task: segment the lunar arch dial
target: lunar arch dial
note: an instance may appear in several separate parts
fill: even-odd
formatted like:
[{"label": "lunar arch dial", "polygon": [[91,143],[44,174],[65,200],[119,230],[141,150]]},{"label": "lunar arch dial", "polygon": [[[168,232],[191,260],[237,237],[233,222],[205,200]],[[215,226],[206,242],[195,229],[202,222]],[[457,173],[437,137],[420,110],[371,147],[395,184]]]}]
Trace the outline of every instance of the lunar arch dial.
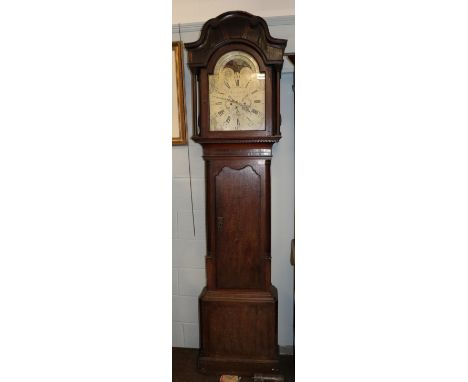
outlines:
[{"label": "lunar arch dial", "polygon": [[213,74],[209,76],[210,131],[260,130],[265,130],[265,74],[260,72],[257,62],[252,56],[242,51],[231,51],[220,57],[215,66]]}]

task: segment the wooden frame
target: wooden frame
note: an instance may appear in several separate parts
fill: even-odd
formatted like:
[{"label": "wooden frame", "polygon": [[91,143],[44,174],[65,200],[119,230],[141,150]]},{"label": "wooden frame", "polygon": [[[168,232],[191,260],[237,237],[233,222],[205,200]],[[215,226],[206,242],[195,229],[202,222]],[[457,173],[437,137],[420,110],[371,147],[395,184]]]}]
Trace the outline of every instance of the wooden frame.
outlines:
[{"label": "wooden frame", "polygon": [[172,42],[172,75],[173,81],[172,104],[173,102],[172,111],[172,145],[183,145],[187,144],[187,133],[186,114],[185,103],[184,80],[183,49],[183,44],[180,40],[176,42]]}]

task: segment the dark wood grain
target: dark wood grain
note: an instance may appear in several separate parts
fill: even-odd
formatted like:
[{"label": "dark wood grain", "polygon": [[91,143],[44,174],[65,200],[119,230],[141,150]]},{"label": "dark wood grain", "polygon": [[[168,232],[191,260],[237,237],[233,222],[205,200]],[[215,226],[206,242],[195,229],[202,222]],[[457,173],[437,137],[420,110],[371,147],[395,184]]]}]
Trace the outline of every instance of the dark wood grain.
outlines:
[{"label": "dark wood grain", "polygon": [[261,220],[260,211],[257,207],[261,202],[261,177],[250,165],[239,169],[234,169],[224,166],[219,174],[215,176],[216,198],[216,226],[217,288],[255,288],[259,289],[263,287],[263,276],[260,235]]},{"label": "dark wood grain", "polygon": [[208,20],[203,26],[200,37],[197,41],[185,44],[188,52],[189,67],[194,69],[206,67],[213,53],[225,45],[238,41],[247,46],[252,46],[259,50],[263,56],[263,60],[269,65],[274,66],[280,71],[283,64],[283,54],[288,40],[275,38],[270,35],[267,24],[263,18],[241,11],[230,11],[222,14],[215,18]]},{"label": "dark wood grain", "polygon": [[209,373],[222,371],[226,373],[235,373],[245,375],[251,375],[255,372],[277,372],[279,366],[278,359],[279,355],[277,341],[277,288],[271,287],[269,291],[223,290],[210,291],[205,288],[200,297],[200,312],[201,342],[202,346],[200,350],[199,365],[201,371]]},{"label": "dark wood grain", "polygon": [[[193,120],[199,122],[199,128],[195,129],[192,139],[202,145],[205,165],[206,215],[207,249],[206,264],[207,284],[199,297],[200,347],[198,366],[201,371],[208,373],[226,373],[252,375],[256,372],[267,372],[278,371],[279,365],[278,338],[278,302],[276,288],[271,285],[271,266],[270,167],[272,156],[272,145],[280,139],[280,76],[286,40],[276,39],[270,35],[266,22],[259,17],[243,12],[228,12],[208,21],[204,26],[199,40],[185,45],[188,52],[188,64],[193,75],[192,89],[199,102]],[[239,50],[248,53],[257,61],[260,71],[265,73],[265,130],[210,131],[209,88],[209,77],[218,59],[231,50]]]},{"label": "dark wood grain", "polygon": [[[271,153],[271,149],[264,148],[260,157],[246,156],[249,150],[256,150],[258,146],[253,149],[248,145],[237,144],[236,149],[232,149],[234,156],[229,156],[229,145],[214,145],[204,146],[204,157],[207,164],[206,183],[207,226],[208,254],[210,258],[207,268],[208,289],[225,288],[255,288],[269,291],[271,285],[270,270],[270,231],[271,227],[270,214],[270,157],[266,155]],[[219,230],[218,217],[223,217],[224,224],[223,229]],[[223,147],[219,152],[217,146]]]},{"label": "dark wood grain", "polygon": [[[261,18],[245,12],[234,11],[225,13],[206,22],[202,29],[200,39],[194,42],[185,44],[188,54],[188,64],[193,76],[197,79],[200,86],[196,87],[196,81],[192,82],[193,92],[197,92],[199,101],[198,119],[200,123],[200,130],[195,129],[193,139],[201,138],[235,138],[252,139],[264,137],[275,137],[277,141],[280,137],[280,128],[281,120],[280,116],[279,99],[280,76],[283,63],[283,54],[288,40],[273,38],[270,34],[266,22]],[[218,58],[227,52],[234,50],[241,50],[253,56],[259,64],[260,71],[265,73],[265,130],[260,131],[250,130],[221,132],[217,131],[209,131],[209,116],[208,75],[212,73]]]}]

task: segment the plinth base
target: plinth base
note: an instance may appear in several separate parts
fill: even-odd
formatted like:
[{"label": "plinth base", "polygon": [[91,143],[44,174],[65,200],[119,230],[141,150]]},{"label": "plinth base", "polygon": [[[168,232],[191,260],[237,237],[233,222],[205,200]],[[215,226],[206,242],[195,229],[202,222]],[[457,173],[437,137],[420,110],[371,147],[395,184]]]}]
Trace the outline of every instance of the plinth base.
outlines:
[{"label": "plinth base", "polygon": [[201,372],[208,373],[218,373],[242,375],[252,375],[256,373],[271,373],[279,370],[279,353],[277,336],[278,308],[276,288],[272,286],[271,291],[231,290],[221,290],[209,291],[205,288],[202,292],[199,299],[200,321],[200,352],[198,360],[198,367]]}]

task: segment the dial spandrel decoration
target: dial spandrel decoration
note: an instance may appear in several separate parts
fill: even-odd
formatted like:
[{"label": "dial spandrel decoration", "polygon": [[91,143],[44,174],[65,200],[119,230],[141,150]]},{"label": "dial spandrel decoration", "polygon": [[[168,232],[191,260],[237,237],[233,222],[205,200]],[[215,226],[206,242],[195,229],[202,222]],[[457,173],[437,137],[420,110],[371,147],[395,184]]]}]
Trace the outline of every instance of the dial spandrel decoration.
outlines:
[{"label": "dial spandrel decoration", "polygon": [[265,74],[260,72],[256,60],[250,55],[242,51],[231,51],[220,57],[215,66],[213,74],[209,76],[210,131],[260,130],[265,130]]}]

